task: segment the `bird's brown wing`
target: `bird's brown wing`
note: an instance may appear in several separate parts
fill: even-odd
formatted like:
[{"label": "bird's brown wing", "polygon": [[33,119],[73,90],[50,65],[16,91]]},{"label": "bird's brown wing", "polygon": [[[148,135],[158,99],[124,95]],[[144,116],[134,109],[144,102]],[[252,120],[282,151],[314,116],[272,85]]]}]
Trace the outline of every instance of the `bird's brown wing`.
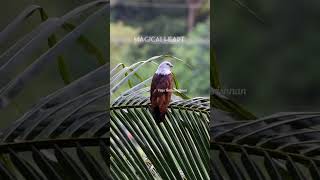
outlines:
[{"label": "bird's brown wing", "polygon": [[172,93],[173,83],[172,84],[173,79],[172,74],[166,75],[161,75],[155,74],[153,77],[151,85],[150,95],[151,107],[153,110],[155,114],[156,118],[160,118],[158,120],[162,121],[167,111],[168,106],[170,102]]}]

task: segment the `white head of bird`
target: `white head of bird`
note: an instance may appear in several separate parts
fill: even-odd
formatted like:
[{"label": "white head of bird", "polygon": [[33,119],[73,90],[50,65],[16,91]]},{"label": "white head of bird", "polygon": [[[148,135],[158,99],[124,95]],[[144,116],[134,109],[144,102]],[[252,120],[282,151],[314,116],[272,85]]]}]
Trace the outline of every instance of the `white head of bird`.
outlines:
[{"label": "white head of bird", "polygon": [[171,69],[173,66],[169,61],[165,61],[163,62],[159,65],[157,70],[156,73],[157,74],[163,75],[167,75],[171,73]]}]

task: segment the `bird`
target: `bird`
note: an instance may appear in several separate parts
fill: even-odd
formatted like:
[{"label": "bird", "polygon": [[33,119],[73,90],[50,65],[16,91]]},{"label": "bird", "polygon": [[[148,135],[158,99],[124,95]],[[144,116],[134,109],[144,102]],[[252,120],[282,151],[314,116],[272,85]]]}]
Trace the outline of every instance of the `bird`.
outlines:
[{"label": "bird", "polygon": [[171,100],[171,96],[173,91],[173,75],[171,71],[173,67],[173,65],[168,61],[163,61],[158,67],[152,79],[150,93],[150,98],[151,106],[150,104],[151,112],[156,123],[159,124],[165,120],[165,116],[167,112],[169,104]]}]

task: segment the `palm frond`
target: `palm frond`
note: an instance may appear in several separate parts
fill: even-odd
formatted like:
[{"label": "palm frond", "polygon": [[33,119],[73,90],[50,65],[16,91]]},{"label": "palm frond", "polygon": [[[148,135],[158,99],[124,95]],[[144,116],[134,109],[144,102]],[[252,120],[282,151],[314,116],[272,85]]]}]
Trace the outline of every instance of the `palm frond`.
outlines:
[{"label": "palm frond", "polygon": [[[320,178],[320,112],[283,112],[260,118],[256,117],[226,96],[218,91],[222,88],[218,78],[217,67],[214,48],[212,48],[211,75],[211,83],[212,87],[211,96],[210,146],[211,165],[210,174],[212,179],[219,180],[232,179],[243,180],[250,179],[258,180],[275,179],[279,180],[286,179],[294,179],[299,180],[312,179],[316,180]],[[265,22],[252,10],[246,5],[238,0],[233,0],[236,4],[245,9],[258,20],[263,23]]]},{"label": "palm frond", "polygon": [[254,121],[232,122],[225,122],[214,124],[210,127],[211,144],[212,172],[213,176],[218,179],[230,178],[245,179],[251,178],[256,179],[284,179],[287,177],[293,177],[299,179],[319,179],[320,162],[319,135],[320,114],[316,112],[290,112],[288,113],[280,113],[258,119]]},{"label": "palm frond", "polygon": [[[108,120],[107,104],[109,95],[108,80],[108,64],[104,65],[106,57],[91,41],[84,36],[84,31],[96,22],[98,18],[108,11],[108,1],[96,1],[80,6],[59,18],[47,17],[44,9],[38,6],[30,6],[0,33],[0,44],[9,38],[8,34],[19,30],[20,25],[35,12],[40,11],[41,23],[30,32],[19,39],[0,55],[0,109],[6,108],[16,97],[42,70],[46,66],[58,58],[61,77],[65,80],[64,73],[69,70],[61,66],[62,54],[72,44],[77,43],[83,47],[85,51],[97,58],[99,65],[96,69],[77,79],[66,86],[42,98],[38,101],[20,117],[9,126],[0,131],[0,179],[104,179],[110,179],[109,164],[109,130],[110,124]],[[91,8],[97,9],[89,17],[78,25],[74,25],[69,22]],[[32,59],[35,49],[42,46],[44,41],[48,41],[48,49],[26,66],[27,60]],[[55,38],[54,33],[59,29],[66,30],[66,35],[60,39]],[[16,66],[25,67],[17,73]]]},{"label": "palm frond", "polygon": [[[217,86],[218,79],[211,79],[217,82],[213,84],[211,95],[211,110],[210,133],[210,155],[211,159],[210,170],[210,177],[217,180],[232,179],[238,179],[240,180],[253,179],[263,180],[268,179],[300,179],[320,179],[320,149],[319,145],[320,129],[320,112],[283,112],[260,118],[257,118],[229,98],[219,92],[220,86]],[[210,77],[217,78],[217,72]],[[215,62],[212,66],[216,66]],[[212,68],[216,71],[216,67]]]},{"label": "palm frond", "polygon": [[[107,147],[109,144],[109,129],[105,104],[107,100],[107,87],[102,83],[106,80],[100,73],[107,73],[107,67],[102,67],[82,78],[59,91],[43,99],[43,101],[33,108],[11,126],[2,132],[1,137],[0,154],[2,158],[3,167],[6,167],[6,171],[0,171],[0,174],[4,177],[20,175],[32,179],[37,179],[45,177],[51,179],[63,179],[64,176],[72,178],[81,178],[104,179],[109,178],[107,154]],[[89,84],[86,90],[79,88],[94,79],[97,84]],[[36,163],[28,163],[30,156],[23,156],[24,153],[32,155],[30,159]],[[8,161],[12,164],[13,168],[8,170]],[[81,162],[81,167],[78,163]]]},{"label": "palm frond", "polygon": [[[215,114],[217,116],[219,116],[225,114],[228,116],[232,117],[233,120],[255,120],[256,118],[256,116],[252,114],[252,113],[248,111],[240,105],[232,100],[221,93],[219,89],[215,89],[211,88],[211,106],[213,109],[213,111],[215,111],[218,113],[212,113]],[[213,121],[223,121],[223,118],[213,118]],[[219,112],[216,111],[221,111]]]},{"label": "palm frond", "polygon": [[[207,172],[208,166],[208,155],[209,137],[206,128],[209,121],[209,108],[202,104],[209,104],[209,99],[203,99],[197,103],[198,99],[192,99],[189,101],[182,100],[171,103],[166,122],[162,125],[158,126],[153,119],[148,109],[148,102],[140,100],[145,98],[140,98],[138,102],[142,102],[129,106],[122,104],[116,107],[111,107],[111,143],[112,149],[117,149],[120,153],[114,153],[111,158],[117,160],[116,156],[120,159],[125,157],[131,164],[137,161],[130,161],[130,157],[134,156],[140,160],[140,168],[146,170],[143,158],[148,158],[159,174],[164,179],[179,179],[179,170],[182,170],[187,179],[209,179]],[[144,172],[139,172],[138,166],[134,166],[135,170],[127,172],[123,172],[126,176],[143,177]],[[135,149],[129,153],[125,154],[126,150],[121,151],[120,146],[121,143],[131,144],[131,148]],[[119,165],[117,164],[112,164],[111,168]],[[141,152],[135,150],[141,148]]]},{"label": "palm frond", "polygon": [[320,112],[286,112],[274,114],[263,118],[257,118],[227,97],[223,95],[217,90],[211,92],[211,110],[210,133],[210,155],[211,159],[210,170],[210,174],[211,178],[219,180],[230,179],[262,179],[320,179],[320,149],[319,145],[320,127]]},{"label": "palm frond", "polygon": [[[114,179],[209,179],[209,139],[208,126],[209,122],[210,104],[209,99],[200,97],[186,100],[178,96],[175,100],[170,103],[169,110],[167,114],[166,121],[160,125],[156,124],[149,110],[149,100],[148,93],[151,78],[147,78],[146,80],[138,83],[131,88],[123,92],[111,102],[110,112],[111,124],[111,174]],[[116,86],[118,91],[119,84],[123,84],[128,81],[141,66],[142,62],[139,62],[127,68],[119,69],[120,65],[115,67],[112,71],[111,84],[111,89]],[[126,76],[125,71],[130,71],[130,69],[135,69]],[[163,57],[158,56],[150,59],[152,60]],[[150,62],[149,60],[143,62]]]}]

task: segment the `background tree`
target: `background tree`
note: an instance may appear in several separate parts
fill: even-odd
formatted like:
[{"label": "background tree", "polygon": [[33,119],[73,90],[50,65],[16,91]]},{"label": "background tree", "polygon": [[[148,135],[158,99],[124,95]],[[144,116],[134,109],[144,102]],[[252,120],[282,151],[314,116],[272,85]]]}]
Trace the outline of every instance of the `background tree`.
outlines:
[{"label": "background tree", "polygon": [[[140,43],[134,42],[134,38],[128,33],[129,38],[119,46],[119,42],[122,38],[115,36],[111,36],[111,47],[115,47],[118,49],[111,52],[112,60],[112,65],[120,63],[131,64],[144,59],[161,54],[171,54],[185,60],[186,63],[194,67],[192,71],[186,71],[181,67],[177,67],[175,72],[178,79],[182,79],[180,82],[180,88],[189,91],[185,93],[191,97],[200,96],[208,96],[209,92],[209,82],[205,79],[209,77],[209,69],[207,65],[209,64],[209,2],[207,1],[200,1],[195,4],[192,1],[192,11],[194,11],[194,23],[191,25],[195,27],[192,31],[188,32],[188,17],[189,7],[187,1],[183,0],[176,0],[172,1],[153,2],[145,1],[120,1],[113,6],[111,12],[111,29],[117,29],[114,25],[120,22],[127,28],[139,33],[134,36],[149,36],[185,36],[185,42],[176,44],[164,43]],[[153,72],[154,65],[144,70],[138,74],[144,78],[148,78]],[[193,84],[189,83],[186,79],[193,79]],[[116,32],[124,31],[119,29]],[[201,68],[203,71],[200,73]]]}]

